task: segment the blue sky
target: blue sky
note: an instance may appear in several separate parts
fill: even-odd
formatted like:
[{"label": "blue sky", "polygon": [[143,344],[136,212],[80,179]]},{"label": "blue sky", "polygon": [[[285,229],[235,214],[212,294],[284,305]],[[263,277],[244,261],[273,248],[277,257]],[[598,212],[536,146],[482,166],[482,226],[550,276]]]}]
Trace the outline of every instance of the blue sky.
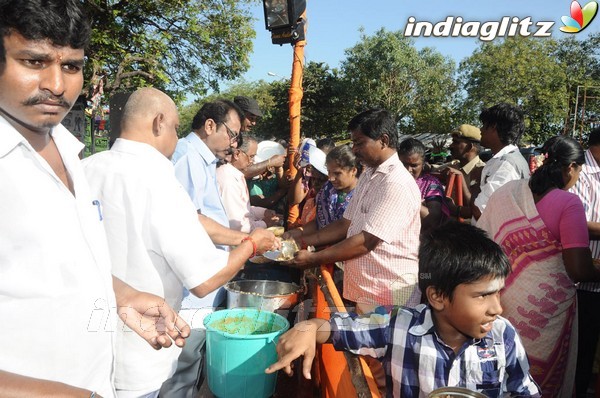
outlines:
[{"label": "blue sky", "polygon": [[[429,21],[434,23],[445,20],[449,16],[462,17],[464,21],[499,21],[505,16],[522,18],[531,17],[533,22],[544,21],[555,21],[552,31],[552,37],[558,39],[567,35],[559,31],[561,15],[569,15],[570,0],[414,0],[307,0],[307,16],[308,20],[307,43],[305,54],[306,61],[325,62],[331,67],[337,67],[345,57],[344,50],[351,47],[360,40],[359,28],[363,27],[366,34],[370,35],[382,27],[390,31],[403,30],[409,17],[415,17],[417,21]],[[243,76],[246,81],[264,80],[268,81],[290,76],[291,72],[293,48],[288,44],[281,46],[271,44],[270,33],[264,28],[264,17],[262,3],[252,6],[251,11],[256,19],[254,24],[257,36],[254,42],[254,52],[250,57],[251,69]],[[432,47],[458,62],[471,54],[482,42],[475,38],[450,37],[446,38],[420,38],[413,39],[417,48]],[[587,34],[600,31],[600,15],[598,15],[583,33],[576,34],[578,38],[584,38]],[[581,7],[591,0],[580,0]],[[269,77],[268,72],[277,74]]]}]

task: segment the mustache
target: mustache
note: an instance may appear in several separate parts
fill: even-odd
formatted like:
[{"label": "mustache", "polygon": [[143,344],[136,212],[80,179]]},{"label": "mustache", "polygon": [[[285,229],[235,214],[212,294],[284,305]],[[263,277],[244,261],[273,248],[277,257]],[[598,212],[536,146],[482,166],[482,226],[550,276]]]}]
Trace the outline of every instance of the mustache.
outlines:
[{"label": "mustache", "polygon": [[59,106],[66,108],[69,108],[73,105],[62,97],[61,97],[50,94],[39,94],[29,98],[23,102],[23,105],[30,106],[35,105],[49,101],[54,103]]}]

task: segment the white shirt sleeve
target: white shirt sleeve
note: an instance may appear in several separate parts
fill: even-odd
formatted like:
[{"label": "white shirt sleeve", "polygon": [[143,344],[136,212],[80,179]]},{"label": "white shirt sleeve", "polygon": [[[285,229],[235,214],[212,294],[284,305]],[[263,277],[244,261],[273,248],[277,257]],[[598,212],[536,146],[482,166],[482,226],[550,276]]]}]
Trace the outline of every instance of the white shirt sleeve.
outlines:
[{"label": "white shirt sleeve", "polygon": [[210,278],[227,265],[228,259],[228,253],[216,248],[205,230],[199,221],[193,205],[184,189],[177,184],[165,185],[154,187],[155,191],[150,193],[150,207],[147,215],[151,224],[149,230],[166,261],[178,277],[188,289],[194,288]]},{"label": "white shirt sleeve", "polygon": [[[516,169],[507,161],[498,160],[493,162],[488,162],[482,173],[485,179],[484,183],[481,187],[481,191],[473,203],[477,206],[481,212],[483,212],[491,195],[500,187],[510,181],[520,179],[520,176]],[[488,164],[490,166],[488,171],[487,168]]]}]

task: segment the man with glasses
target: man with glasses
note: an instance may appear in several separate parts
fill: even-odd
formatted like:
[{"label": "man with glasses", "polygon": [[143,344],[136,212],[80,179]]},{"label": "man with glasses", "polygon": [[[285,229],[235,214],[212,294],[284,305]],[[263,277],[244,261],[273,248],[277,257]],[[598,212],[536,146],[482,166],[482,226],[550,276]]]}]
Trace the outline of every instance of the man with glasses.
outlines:
[{"label": "man with glasses", "polygon": [[249,193],[243,171],[253,164],[258,145],[256,139],[249,135],[244,135],[241,145],[233,151],[231,162],[224,164],[217,168],[217,178],[222,201],[229,219],[231,228],[249,233],[255,229],[278,225],[280,218],[273,210],[268,210],[263,207],[251,206]]},{"label": "man with glasses", "polygon": [[197,209],[201,221],[214,243],[218,245],[238,245],[246,234],[230,229],[229,221],[219,194],[216,176],[216,169],[218,161],[226,158],[237,145],[237,141],[241,127],[242,112],[236,104],[227,100],[217,100],[203,105],[194,117],[192,123],[192,132],[184,138],[180,139],[172,158],[175,168],[176,176],[188,193]]},{"label": "man with glasses", "polygon": [[[216,176],[217,163],[230,155],[237,146],[243,114],[240,108],[232,101],[221,99],[205,103],[195,115],[192,122],[192,132],[178,141],[172,160],[177,178],[192,200],[197,211],[199,219],[212,241],[219,249],[228,250],[227,246],[238,245],[249,235],[243,232],[230,229],[229,221],[219,194]],[[187,345],[180,355],[176,371],[172,378],[166,381],[160,391],[161,396],[192,397],[201,377],[204,341],[203,334],[197,333],[192,335]],[[225,290],[221,288],[200,299],[185,291],[180,313],[185,318],[191,318],[190,324],[193,329],[203,329],[202,316],[198,316],[199,311],[203,314],[223,305],[226,297]],[[268,230],[264,232],[273,235]]]}]

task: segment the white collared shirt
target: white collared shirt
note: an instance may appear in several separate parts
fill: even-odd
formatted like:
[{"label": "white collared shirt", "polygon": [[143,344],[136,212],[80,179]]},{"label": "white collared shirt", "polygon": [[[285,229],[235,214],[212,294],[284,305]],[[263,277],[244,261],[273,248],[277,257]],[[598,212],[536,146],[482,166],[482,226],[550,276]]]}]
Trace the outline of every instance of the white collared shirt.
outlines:
[{"label": "white collared shirt", "polygon": [[[200,222],[193,203],[175,176],[172,163],[151,145],[118,138],[111,150],[97,154],[85,159],[84,165],[92,190],[102,203],[106,229],[113,266],[113,274],[137,289],[161,296],[177,311],[181,307],[183,286],[189,289],[198,286],[226,266],[229,253],[216,249]],[[117,339],[117,363],[115,381],[116,389],[135,390],[141,393],[158,390],[163,382],[174,372],[180,349],[173,347],[156,351],[130,330],[122,331],[120,327]]]},{"label": "white collared shirt", "polygon": [[62,126],[55,127],[51,133],[74,187],[75,197],[56,175],[49,165],[5,119],[0,117],[0,214],[0,318],[2,322],[0,337],[3,342],[0,357],[0,369],[22,375],[56,381],[95,391],[104,397],[111,397],[115,394],[112,386],[114,315],[115,301],[107,246],[98,207],[94,205],[78,155],[83,146]]},{"label": "white collared shirt", "polygon": [[231,229],[237,230],[248,233],[252,231],[256,228],[266,228],[266,224],[263,219],[266,208],[250,205],[250,197],[246,181],[244,174],[232,165],[227,163],[217,168],[217,179],[222,202],[228,216]]},{"label": "white collared shirt", "polygon": [[[506,154],[514,150],[518,151],[518,147],[512,144],[504,147],[489,160],[485,165],[482,171],[481,184],[480,182],[481,191],[473,203],[483,212],[491,195],[500,187],[510,181],[521,179],[521,176],[518,170],[508,161],[501,159]],[[523,161],[526,165],[526,162],[523,157]]]}]

